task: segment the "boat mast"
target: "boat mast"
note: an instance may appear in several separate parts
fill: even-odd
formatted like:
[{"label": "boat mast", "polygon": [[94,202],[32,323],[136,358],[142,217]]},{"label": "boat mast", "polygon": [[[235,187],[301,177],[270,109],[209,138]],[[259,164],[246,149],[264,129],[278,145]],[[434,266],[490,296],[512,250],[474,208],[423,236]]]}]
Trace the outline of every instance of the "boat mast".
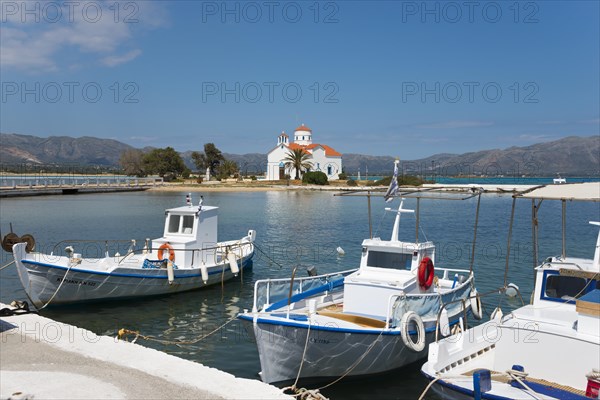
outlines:
[{"label": "boat mast", "polygon": [[414,211],[415,210],[404,209],[402,208],[404,200],[404,198],[401,198],[400,206],[399,207],[396,211],[396,215],[392,233],[391,237],[391,241],[394,242],[399,242],[399,231],[400,217],[401,213],[413,213]]}]

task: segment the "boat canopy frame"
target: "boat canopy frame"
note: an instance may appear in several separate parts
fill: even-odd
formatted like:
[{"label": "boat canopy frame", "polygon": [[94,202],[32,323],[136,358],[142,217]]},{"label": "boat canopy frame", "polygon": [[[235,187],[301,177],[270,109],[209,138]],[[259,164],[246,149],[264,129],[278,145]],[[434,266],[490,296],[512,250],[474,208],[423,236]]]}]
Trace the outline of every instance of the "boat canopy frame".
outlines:
[{"label": "boat canopy frame", "polygon": [[[451,186],[439,186],[428,188],[398,188],[398,192],[391,198],[412,198],[416,199],[415,215],[416,219],[415,224],[415,243],[419,243],[420,209],[420,199],[463,201],[477,197],[477,202],[471,255],[469,269],[472,274],[474,263],[480,207],[481,195],[485,191],[482,187],[470,185],[462,187]],[[372,226],[371,197],[384,197],[385,194],[384,189],[361,189],[346,191],[334,194],[334,196],[352,196],[367,197],[368,209],[369,233],[369,237],[373,239]]]}]

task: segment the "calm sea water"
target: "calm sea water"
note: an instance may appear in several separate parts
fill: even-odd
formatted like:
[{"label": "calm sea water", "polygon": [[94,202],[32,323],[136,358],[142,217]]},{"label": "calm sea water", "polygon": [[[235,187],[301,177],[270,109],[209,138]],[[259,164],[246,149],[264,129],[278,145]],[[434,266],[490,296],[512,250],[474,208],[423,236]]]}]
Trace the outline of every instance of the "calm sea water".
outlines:
[{"label": "calm sea water", "polygon": [[[42,314],[50,318],[82,327],[103,335],[115,335],[120,328],[138,330],[144,334],[171,340],[193,340],[215,329],[244,309],[251,309],[254,282],[258,279],[288,277],[295,265],[315,265],[321,274],[358,266],[362,240],[369,236],[367,202],[364,197],[334,197],[330,192],[286,192],[204,193],[204,204],[220,206],[219,240],[238,239],[250,229],[257,230],[257,245],[265,254],[257,251],[252,272],[244,274],[243,279],[198,291],[155,298],[83,305],[44,310]],[[2,199],[0,209],[0,228],[5,235],[11,222],[16,234],[34,234],[38,249],[64,248],[68,239],[120,240],[155,238],[162,235],[165,209],[184,204],[186,192],[178,193],[132,193]],[[420,240],[429,239],[437,243],[437,266],[469,268],[476,199],[461,201],[423,200],[421,204],[421,223]],[[233,321],[213,335],[195,344],[182,347],[161,345],[142,341],[138,343],[247,378],[257,379],[260,368],[256,347],[239,322]],[[475,263],[476,284],[480,292],[495,289],[503,283],[507,249],[506,241],[512,201],[511,196],[482,195]],[[344,380],[323,392],[333,399],[367,398],[416,399],[428,383],[419,373],[420,362],[386,375],[362,379]],[[518,201],[511,249],[509,281],[521,287],[524,299],[529,299],[532,287],[530,212],[531,202]],[[598,228],[588,224],[588,220],[600,220],[600,205],[591,203],[569,203],[567,207],[569,254],[592,258]],[[547,201],[540,209],[540,257],[560,254],[561,242],[560,203]],[[0,301],[27,300],[13,266],[0,272]],[[372,198],[374,236],[390,237],[393,215],[384,212],[385,204],[381,198]],[[415,236],[415,217],[405,214],[401,224],[400,238],[413,241]],[[520,306],[516,300],[504,301],[501,306],[508,308]],[[499,301],[495,298],[486,302],[487,310],[493,309]],[[2,252],[2,266],[13,259],[10,254]],[[338,256],[335,250],[339,245],[346,251],[345,256]],[[415,200],[407,199],[404,207],[414,208]]]}]

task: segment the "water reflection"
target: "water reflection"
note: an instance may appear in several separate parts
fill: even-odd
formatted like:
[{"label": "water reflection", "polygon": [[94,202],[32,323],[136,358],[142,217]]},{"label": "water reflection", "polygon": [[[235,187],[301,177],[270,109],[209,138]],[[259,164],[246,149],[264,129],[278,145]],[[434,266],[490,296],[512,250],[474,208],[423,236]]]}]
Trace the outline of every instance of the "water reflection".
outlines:
[{"label": "water reflection", "polygon": [[[219,239],[239,238],[250,229],[257,230],[257,244],[267,255],[257,251],[252,269],[231,282],[196,291],[146,299],[133,299],[44,310],[44,316],[88,329],[98,334],[115,335],[120,328],[126,328],[162,339],[192,341],[220,327],[244,309],[252,307],[254,282],[258,279],[288,277],[295,265],[315,265],[320,273],[339,271],[359,266],[362,240],[369,236],[367,201],[364,197],[334,197],[330,192],[205,193],[203,203],[219,206]],[[138,240],[141,244],[146,237],[155,238],[162,234],[164,209],[183,205],[186,192],[176,193],[132,193],[4,199],[0,208],[0,227],[4,235],[9,231],[9,221],[17,234],[32,233],[41,248],[50,248],[66,238]],[[469,267],[476,199],[463,201],[422,200],[420,206],[420,240],[433,240],[437,246],[436,264],[440,267]],[[201,342],[180,346],[139,341],[143,345],[227,371],[246,378],[256,378],[260,368],[256,347],[242,324],[234,319]],[[481,293],[497,288],[503,281],[507,250],[506,241],[512,200],[510,196],[483,195],[474,265],[476,285]],[[428,382],[418,374],[419,363],[392,375],[364,380],[344,381],[326,393],[334,398],[380,397],[385,398],[417,398]],[[508,282],[516,282],[527,302],[532,290],[533,262],[531,254],[530,203],[521,201],[516,210]],[[567,233],[568,255],[592,258],[598,228],[588,224],[589,220],[600,220],[599,204],[570,202],[567,206],[568,229]],[[559,255],[561,248],[560,202],[544,202],[540,210],[540,257]],[[0,301],[27,300],[13,266],[0,272]],[[384,212],[385,203],[379,198],[372,198],[373,234],[387,239],[391,235],[393,215]],[[403,215],[400,237],[412,241],[415,236],[415,215]],[[501,300],[497,298],[484,302],[485,310],[491,311]],[[517,300],[504,299],[502,307],[517,307]],[[13,259],[9,254],[2,252],[2,266]],[[405,208],[416,208],[416,200],[406,199]],[[342,246],[346,254],[340,258],[335,249]]]}]

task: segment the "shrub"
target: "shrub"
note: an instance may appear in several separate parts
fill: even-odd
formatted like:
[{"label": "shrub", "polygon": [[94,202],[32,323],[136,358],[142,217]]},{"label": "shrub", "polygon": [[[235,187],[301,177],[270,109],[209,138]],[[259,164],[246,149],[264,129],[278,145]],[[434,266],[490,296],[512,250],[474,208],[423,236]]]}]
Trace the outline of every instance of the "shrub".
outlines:
[{"label": "shrub", "polygon": [[251,175],[250,178],[253,182],[254,181],[258,179],[257,178],[255,175]]},{"label": "shrub", "polygon": [[[415,176],[407,175],[402,176],[398,177],[398,181],[399,185],[403,186],[420,186],[426,183],[430,183],[430,182],[421,178]],[[393,176],[389,176],[377,181],[372,184],[378,186],[389,186],[390,183]]]},{"label": "shrub", "polygon": [[324,173],[320,171],[315,171],[313,172],[309,172],[305,173],[302,179],[302,183],[321,185],[327,185],[328,183],[327,175]]},{"label": "shrub", "polygon": [[347,174],[344,172],[343,172],[339,174],[338,177],[339,180],[347,180],[348,178]]},{"label": "shrub", "polygon": [[352,179],[348,179],[347,182],[347,186],[357,186],[357,182],[356,181]]}]

